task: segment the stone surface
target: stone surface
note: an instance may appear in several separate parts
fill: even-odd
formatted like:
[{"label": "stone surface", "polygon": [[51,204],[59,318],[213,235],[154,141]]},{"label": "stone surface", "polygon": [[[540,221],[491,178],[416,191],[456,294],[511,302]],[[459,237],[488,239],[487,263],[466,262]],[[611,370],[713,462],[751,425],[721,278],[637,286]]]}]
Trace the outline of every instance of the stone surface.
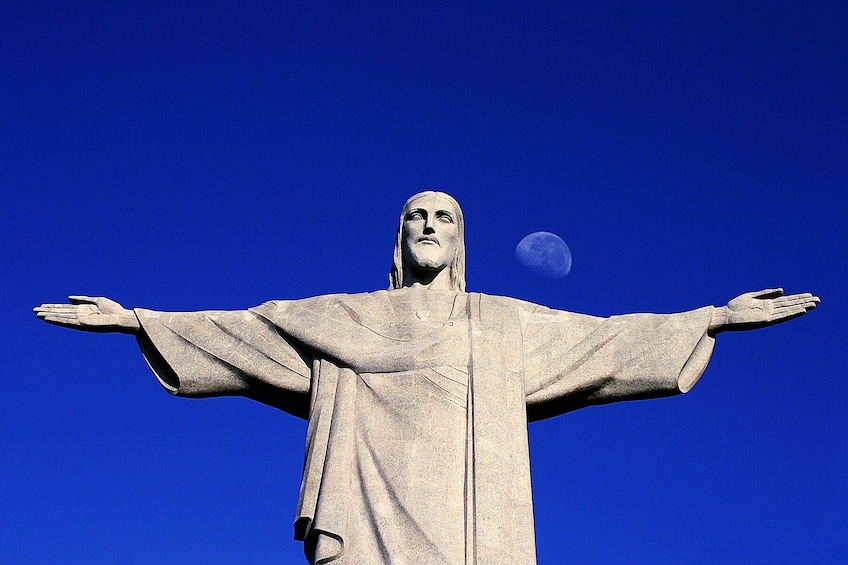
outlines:
[{"label": "stone surface", "polygon": [[136,335],[143,353],[164,388],[180,396],[243,395],[308,420],[305,463],[295,527],[310,562],[340,564],[535,563],[535,548],[526,423],[594,404],[678,394],[692,389],[708,363],[717,332],[766,326],[796,317],[815,307],[819,299],[808,294],[783,296],[780,288],[742,295],[725,306],[669,315],[641,314],[602,318],[554,310],[511,298],[465,292],[464,220],[458,204],[444,193],[425,192],[410,198],[400,216],[389,291],[350,295],[330,295],[295,301],[272,301],[246,311],[174,313],[126,309],[109,299],[73,296],[70,304],[45,304],[35,310],[39,318],[54,324],[92,331],[122,331]]}]

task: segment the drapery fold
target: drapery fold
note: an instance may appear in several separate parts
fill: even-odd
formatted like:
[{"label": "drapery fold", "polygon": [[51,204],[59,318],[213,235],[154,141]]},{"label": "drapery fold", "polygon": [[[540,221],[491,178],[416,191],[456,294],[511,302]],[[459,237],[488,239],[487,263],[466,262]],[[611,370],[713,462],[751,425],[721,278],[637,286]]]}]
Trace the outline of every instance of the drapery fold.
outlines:
[{"label": "drapery fold", "polygon": [[[414,296],[399,290],[356,295],[331,295],[295,301],[274,301],[246,311],[173,313],[136,309],[143,331],[138,339],[144,356],[164,387],[173,394],[188,396],[242,395],[309,419],[303,477],[294,530],[312,563],[381,563],[393,555],[378,541],[356,547],[383,547],[360,555],[350,554],[346,538],[351,519],[363,519],[361,509],[395,505],[421,538],[398,554],[408,563],[436,562],[448,555],[459,564],[497,564],[535,563],[535,550],[527,423],[586,406],[630,399],[673,395],[690,390],[706,367],[715,340],[707,333],[712,308],[671,315],[641,314],[602,318],[553,310],[514,299],[473,293],[423,291],[433,307],[442,305],[452,313],[443,320],[403,312],[401,301]],[[403,449],[416,449],[416,442],[444,460],[433,462],[464,485],[463,511],[453,512],[444,500],[420,500],[404,491],[421,469],[406,470],[390,456],[368,459],[368,465],[391,465],[392,474],[359,472],[369,446],[362,437],[396,437],[364,416],[387,409],[403,424],[404,411],[380,402],[410,402],[410,414],[432,411],[429,417],[454,423],[461,441],[451,443],[450,429],[432,432],[445,435],[445,447],[426,445],[428,437],[404,439],[396,456],[403,459]],[[425,371],[467,376],[464,416],[454,416],[463,406],[442,391],[434,391]],[[439,546],[435,540],[448,539],[441,527],[465,540],[462,550]],[[380,536],[384,524],[369,524],[368,528],[355,527],[356,534]],[[385,488],[351,484],[356,481],[385,481]],[[453,523],[439,524],[440,506]],[[369,387],[379,385],[392,393],[380,396]],[[395,380],[407,389],[390,391]],[[404,497],[381,502],[380,497]],[[463,386],[457,378],[450,387]]]}]

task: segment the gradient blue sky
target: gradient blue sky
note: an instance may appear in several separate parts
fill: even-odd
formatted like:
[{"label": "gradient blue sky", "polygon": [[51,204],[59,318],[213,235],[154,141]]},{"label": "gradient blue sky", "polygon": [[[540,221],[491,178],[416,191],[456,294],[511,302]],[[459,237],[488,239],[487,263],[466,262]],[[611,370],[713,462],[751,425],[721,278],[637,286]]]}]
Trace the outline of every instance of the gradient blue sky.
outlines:
[{"label": "gradient blue sky", "polygon": [[[824,304],[804,319],[756,332],[720,336],[713,360],[700,384],[687,396],[588,409],[530,426],[539,563],[831,563],[848,561],[848,487],[846,483],[846,214],[848,210],[848,3],[839,2],[499,2],[495,3],[161,2],[35,2],[0,5],[0,234],[2,238],[0,451],[0,561],[19,563],[300,563],[303,551],[291,538],[306,429],[303,421],[243,399],[183,400],[162,392],[129,337],[67,331],[38,322],[30,308],[74,294],[106,295],[127,305],[166,310],[241,309],[272,299],[385,289],[398,213],[408,195],[428,187],[448,191],[462,203],[467,218],[468,288],[596,315],[687,310],[771,286],[820,294]],[[558,282],[538,278],[519,267],[512,250],[524,234],[551,230],[565,239],[575,256],[572,273]]]}]

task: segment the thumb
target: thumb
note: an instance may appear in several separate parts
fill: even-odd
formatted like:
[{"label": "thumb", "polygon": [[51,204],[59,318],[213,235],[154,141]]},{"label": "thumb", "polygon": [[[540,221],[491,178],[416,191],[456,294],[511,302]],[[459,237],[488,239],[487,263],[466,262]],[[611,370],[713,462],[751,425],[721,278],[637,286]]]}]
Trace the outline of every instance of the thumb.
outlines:
[{"label": "thumb", "polygon": [[767,299],[776,298],[782,295],[784,291],[782,288],[777,288],[773,289],[765,289],[757,292],[753,292],[750,294],[753,298],[760,299]]}]

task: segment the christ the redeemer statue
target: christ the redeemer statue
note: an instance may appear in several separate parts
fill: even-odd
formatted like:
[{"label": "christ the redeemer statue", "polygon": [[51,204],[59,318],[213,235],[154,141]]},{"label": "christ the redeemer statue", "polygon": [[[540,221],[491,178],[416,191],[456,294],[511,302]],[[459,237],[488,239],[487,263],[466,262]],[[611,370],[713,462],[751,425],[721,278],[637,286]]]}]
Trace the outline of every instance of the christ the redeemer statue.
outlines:
[{"label": "christ the redeemer statue", "polygon": [[752,329],[787,321],[815,308],[820,299],[810,294],[783,296],[781,288],[744,294],[724,306],[668,315],[638,314],[602,318],[551,309],[517,299],[465,292],[464,218],[458,203],[446,193],[424,192],[409,198],[400,217],[389,290],[362,294],[338,294],[291,301],[272,301],[248,310],[175,313],[126,309],[110,299],[71,295],[69,304],[46,304],[34,309],[40,319],[62,326],[96,332],[134,333],[149,366],[171,394],[192,397],[242,395],[308,420],[304,470],[295,524],[295,537],[303,542],[308,562],[337,565],[416,564],[535,564],[535,546],[527,429],[527,423],[591,405],[685,393],[696,384],[711,357],[716,333]]}]

